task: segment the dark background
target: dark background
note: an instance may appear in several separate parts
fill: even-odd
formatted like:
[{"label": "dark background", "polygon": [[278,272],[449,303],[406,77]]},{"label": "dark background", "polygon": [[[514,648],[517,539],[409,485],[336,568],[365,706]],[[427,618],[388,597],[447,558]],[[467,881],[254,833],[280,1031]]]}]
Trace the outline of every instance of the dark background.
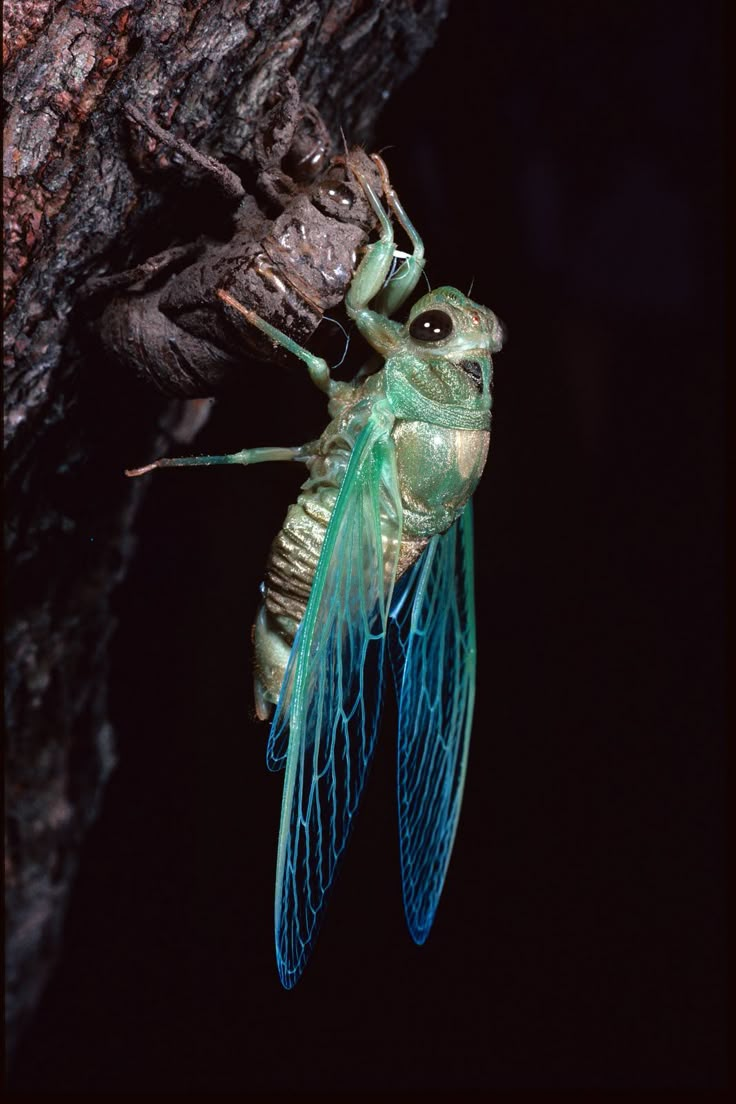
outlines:
[{"label": "dark background", "polygon": [[[432,284],[454,283],[494,309],[508,326],[508,345],[497,359],[493,434],[488,469],[476,496],[479,687],[465,806],[443,899],[429,943],[418,950],[405,931],[401,910],[390,716],[349,850],[311,964],[293,993],[279,988],[272,951],[272,892],[281,781],[264,768],[266,729],[252,720],[248,638],[267,548],[301,479],[286,467],[163,473],[153,479],[140,519],[139,555],[118,597],[112,699],[120,758],[98,823],[89,836],[68,918],[64,956],[18,1055],[11,1087],[52,1091],[463,1089],[503,1087],[715,1087],[725,1082],[724,714],[721,6],[717,3],[456,3],[437,46],[383,115],[379,138],[400,195],[426,241]],[[296,365],[292,373],[267,367],[218,405],[196,452],[308,440],[325,424],[322,404]]]}]

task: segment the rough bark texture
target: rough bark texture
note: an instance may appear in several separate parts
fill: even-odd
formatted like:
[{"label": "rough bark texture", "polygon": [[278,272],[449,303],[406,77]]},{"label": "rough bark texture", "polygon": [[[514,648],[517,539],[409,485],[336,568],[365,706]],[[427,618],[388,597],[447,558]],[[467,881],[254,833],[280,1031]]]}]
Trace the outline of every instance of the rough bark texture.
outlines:
[{"label": "rough bark texture", "polygon": [[166,153],[147,167],[149,140],[131,139],[120,106],[130,101],[208,154],[237,161],[253,140],[270,96],[290,73],[296,78],[303,100],[317,107],[337,142],[341,126],[352,142],[366,142],[381,106],[428,48],[445,13],[446,0],[196,0],[178,4],[160,0],[80,0],[64,4],[21,1],[5,4],[5,285],[7,636],[7,965],[10,1044],[35,1004],[53,963],[79,848],[115,762],[115,740],[106,716],[107,644],[113,628],[108,599],[125,571],[133,545],[131,532],[141,488],[120,477],[126,459],[147,455],[162,434],[189,441],[207,412],[205,403],[166,402],[91,354],[74,309],[80,287],[89,278],[138,261],[177,236],[176,204],[166,204]]}]

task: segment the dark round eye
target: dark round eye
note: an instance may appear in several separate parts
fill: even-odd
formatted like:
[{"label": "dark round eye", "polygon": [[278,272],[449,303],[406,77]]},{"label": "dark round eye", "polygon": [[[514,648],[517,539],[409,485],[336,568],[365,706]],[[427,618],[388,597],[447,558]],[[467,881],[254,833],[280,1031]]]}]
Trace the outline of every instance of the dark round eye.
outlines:
[{"label": "dark round eye", "polygon": [[423,312],[412,321],[409,331],[411,337],[418,341],[429,342],[436,342],[445,339],[452,333],[453,327],[451,316],[443,310],[434,309]]}]

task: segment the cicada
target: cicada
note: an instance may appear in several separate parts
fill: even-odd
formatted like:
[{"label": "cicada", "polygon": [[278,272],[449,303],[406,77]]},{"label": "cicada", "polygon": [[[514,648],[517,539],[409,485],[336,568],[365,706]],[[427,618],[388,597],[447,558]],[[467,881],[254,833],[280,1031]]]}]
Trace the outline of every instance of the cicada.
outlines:
[{"label": "cicada", "polygon": [[[309,475],[270,550],[254,632],[256,709],[260,718],[272,717],[267,753],[268,767],[285,771],[275,885],[275,943],[279,975],[286,989],[295,985],[309,957],[369,770],[379,725],[386,667],[391,666],[398,699],[398,815],[404,909],[409,930],[416,943],[424,943],[432,926],[453,847],[463,792],[475,694],[476,638],[474,610],[472,497],[486,462],[490,431],[492,354],[502,348],[503,330],[495,314],[452,287],[437,288],[417,299],[403,324],[391,318],[415,289],[424,265],[424,247],[389,181],[385,164],[374,154],[386,207],[365,175],[357,176],[380,225],[380,237],[367,247],[344,300],[347,313],[384,364],[375,371],[375,358],[349,382],[333,380],[328,365],[222,290],[220,301],[305,364],[312,381],[328,396],[330,421],[319,439],[298,447],[245,449],[232,455],[163,459],[128,473],[135,476],[159,467],[210,464],[250,464],[280,460],[304,462]],[[397,269],[392,216],[412,243]]]}]

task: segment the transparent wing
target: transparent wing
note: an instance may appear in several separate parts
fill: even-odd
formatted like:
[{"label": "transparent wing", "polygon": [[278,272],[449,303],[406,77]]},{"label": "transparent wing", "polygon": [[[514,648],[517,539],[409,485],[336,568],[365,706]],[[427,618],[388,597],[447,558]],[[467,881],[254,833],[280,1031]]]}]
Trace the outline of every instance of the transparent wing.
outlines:
[{"label": "transparent wing", "polygon": [[322,910],[350,829],[373,752],[381,705],[383,652],[401,534],[401,511],[393,445],[387,427],[371,420],[357,440],[327,529],[308,603],[285,679],[286,707],[277,711],[270,758],[277,765],[288,727],[288,740],[276,875],[275,930],[277,961],[282,984],[289,989],[298,980],[316,937]]},{"label": "transparent wing", "polygon": [[289,740],[291,707],[297,658],[298,658],[301,634],[301,625],[296,633],[285,671],[283,680],[269,734],[266,753],[266,761],[268,769],[275,772],[285,768]]},{"label": "transparent wing", "polygon": [[443,886],[456,831],[464,786],[475,691],[476,652],[474,603],[472,507],[468,503],[463,514],[445,534],[433,538],[420,559],[400,581],[390,618],[391,658],[399,701],[398,782],[399,823],[403,896],[407,923],[413,939],[421,945],[429,934]]}]

